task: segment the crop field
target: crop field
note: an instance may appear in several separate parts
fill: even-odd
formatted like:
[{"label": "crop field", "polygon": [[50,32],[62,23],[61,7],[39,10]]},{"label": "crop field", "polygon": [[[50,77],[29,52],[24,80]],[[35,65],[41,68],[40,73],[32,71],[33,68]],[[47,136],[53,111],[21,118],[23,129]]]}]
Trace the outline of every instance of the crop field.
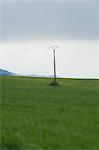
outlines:
[{"label": "crop field", "polygon": [[60,86],[57,87],[49,86],[49,83],[53,80],[48,78],[42,78],[20,77],[0,77],[0,137],[0,150],[99,150],[99,80],[92,80],[70,79],[58,79]]}]

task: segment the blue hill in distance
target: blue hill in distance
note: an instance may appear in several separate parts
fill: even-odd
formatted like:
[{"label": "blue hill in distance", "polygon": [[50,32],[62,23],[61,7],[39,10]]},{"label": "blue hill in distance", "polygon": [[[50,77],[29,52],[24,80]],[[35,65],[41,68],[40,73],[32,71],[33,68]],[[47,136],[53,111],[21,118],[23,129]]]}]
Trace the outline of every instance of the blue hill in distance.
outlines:
[{"label": "blue hill in distance", "polygon": [[0,76],[20,76],[33,77],[39,77],[37,78],[42,77],[47,77],[50,78],[48,77],[53,78],[53,75],[45,75],[31,74],[17,74],[10,71],[4,70],[5,69],[0,69]]},{"label": "blue hill in distance", "polygon": [[0,76],[14,76],[18,74],[16,74],[6,70],[0,69]]}]

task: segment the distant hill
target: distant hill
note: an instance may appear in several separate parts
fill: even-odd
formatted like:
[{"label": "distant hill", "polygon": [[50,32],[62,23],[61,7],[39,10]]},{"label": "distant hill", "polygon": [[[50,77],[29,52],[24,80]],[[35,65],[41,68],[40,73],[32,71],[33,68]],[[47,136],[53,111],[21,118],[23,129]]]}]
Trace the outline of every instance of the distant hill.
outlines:
[{"label": "distant hill", "polygon": [[17,74],[10,72],[6,70],[0,69],[0,76],[13,76]]},{"label": "distant hill", "polygon": [[[39,79],[39,77],[52,78],[55,76],[51,75],[45,75],[31,74],[17,74],[6,70],[0,69],[0,76],[20,76],[33,77],[38,77]],[[58,75],[57,78],[59,78]]]}]

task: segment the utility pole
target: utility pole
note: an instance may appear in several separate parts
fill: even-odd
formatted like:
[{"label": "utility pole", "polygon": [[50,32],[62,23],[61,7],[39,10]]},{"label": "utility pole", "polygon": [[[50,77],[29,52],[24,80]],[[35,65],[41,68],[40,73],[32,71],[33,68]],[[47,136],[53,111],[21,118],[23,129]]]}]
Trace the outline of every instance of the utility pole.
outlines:
[{"label": "utility pole", "polygon": [[56,60],[55,53],[55,49],[53,50],[54,62],[54,81],[56,84]]},{"label": "utility pole", "polygon": [[55,46],[52,46],[48,49],[53,50],[53,54],[54,64],[54,79],[53,84],[56,84],[56,77],[57,79],[56,72],[56,49],[59,47]]}]

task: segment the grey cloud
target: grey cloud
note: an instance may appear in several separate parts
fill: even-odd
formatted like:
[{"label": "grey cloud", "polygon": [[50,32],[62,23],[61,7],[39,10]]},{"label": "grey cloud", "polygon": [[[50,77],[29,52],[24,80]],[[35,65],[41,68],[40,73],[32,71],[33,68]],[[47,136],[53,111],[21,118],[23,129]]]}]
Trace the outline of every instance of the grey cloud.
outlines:
[{"label": "grey cloud", "polygon": [[26,2],[20,1],[8,1],[0,2],[2,4],[1,6],[2,12],[0,18],[1,30],[0,39],[2,40],[7,39],[5,40],[22,39],[28,39],[36,36],[45,37],[47,36],[52,37],[62,37],[67,39],[71,39],[96,40],[98,37],[98,24],[97,3],[93,2],[67,2],[63,1],[59,3],[55,2],[42,2],[24,1]]}]

